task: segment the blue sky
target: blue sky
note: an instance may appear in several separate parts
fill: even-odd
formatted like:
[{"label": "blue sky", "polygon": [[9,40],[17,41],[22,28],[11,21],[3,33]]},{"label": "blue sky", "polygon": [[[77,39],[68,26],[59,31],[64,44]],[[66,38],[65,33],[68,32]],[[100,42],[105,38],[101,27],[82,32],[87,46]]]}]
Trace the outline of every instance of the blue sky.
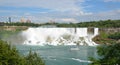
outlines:
[{"label": "blue sky", "polygon": [[48,22],[51,20],[58,22],[74,22],[72,23],[81,22],[88,21],[99,20],[116,19],[120,19],[120,0],[0,0],[0,21],[8,21],[8,19],[6,18],[11,17],[12,19],[12,21],[17,22],[15,21],[20,21],[21,18],[23,18],[27,20],[28,19],[29,19],[33,22],[41,23]]}]

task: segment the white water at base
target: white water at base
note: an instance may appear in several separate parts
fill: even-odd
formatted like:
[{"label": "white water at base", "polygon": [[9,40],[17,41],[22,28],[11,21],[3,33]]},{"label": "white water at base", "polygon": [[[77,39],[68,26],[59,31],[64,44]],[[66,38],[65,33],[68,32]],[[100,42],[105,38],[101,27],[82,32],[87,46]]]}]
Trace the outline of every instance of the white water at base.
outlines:
[{"label": "white water at base", "polygon": [[84,62],[91,63],[91,61],[84,60],[73,58],[71,59],[74,60],[81,62]]},{"label": "white water at base", "polygon": [[94,30],[93,34],[89,34],[87,30],[89,29],[87,28],[44,28],[38,27],[40,28],[30,28],[27,30],[22,32],[22,37],[23,35],[26,39],[23,44],[30,45],[42,45],[40,46],[48,45],[52,45],[56,46],[59,45],[88,45],[90,46],[97,45],[96,43],[92,41],[92,38],[96,36],[97,34],[98,36],[98,28],[93,28]]}]

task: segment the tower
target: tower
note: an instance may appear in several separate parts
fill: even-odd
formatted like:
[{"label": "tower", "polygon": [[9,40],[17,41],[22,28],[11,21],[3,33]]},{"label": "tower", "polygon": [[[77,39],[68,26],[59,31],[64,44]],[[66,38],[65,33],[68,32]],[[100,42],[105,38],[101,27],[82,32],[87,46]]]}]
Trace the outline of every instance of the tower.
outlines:
[{"label": "tower", "polygon": [[11,17],[8,18],[9,22],[10,24],[11,22]]}]

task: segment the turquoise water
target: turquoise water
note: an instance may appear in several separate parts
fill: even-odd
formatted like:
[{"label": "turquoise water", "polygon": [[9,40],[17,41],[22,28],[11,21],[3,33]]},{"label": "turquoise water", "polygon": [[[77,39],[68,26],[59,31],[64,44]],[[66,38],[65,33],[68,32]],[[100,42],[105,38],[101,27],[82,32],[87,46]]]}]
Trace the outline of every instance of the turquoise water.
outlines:
[{"label": "turquoise water", "polygon": [[[1,39],[8,42],[12,44],[15,44],[21,55],[27,55],[29,53],[30,49],[34,52],[37,52],[45,61],[46,65],[87,65],[91,62],[88,59],[88,57],[97,57],[96,48],[97,47],[89,46],[61,46],[63,45],[59,46],[36,46],[24,45],[20,45],[22,44],[26,41],[32,41],[34,42],[33,45],[37,45],[39,43],[37,42],[44,41],[51,42],[52,38],[54,38],[60,40],[59,37],[62,38],[60,37],[65,38],[63,37],[67,38],[68,37],[65,41],[63,40],[62,39],[62,43],[66,43],[66,42],[69,38],[70,37],[68,35],[62,36],[60,34],[64,35],[65,34],[67,33],[65,32],[69,32],[70,35],[73,35],[74,31],[74,28],[69,29],[65,28],[61,29],[61,31],[56,28],[57,31],[56,31],[53,29],[49,30],[50,28],[43,29],[41,28],[29,28],[28,30],[24,31],[24,35],[22,31],[18,33],[6,32],[3,31],[1,35],[0,36]],[[94,42],[91,42],[91,38],[90,40],[89,37],[88,33],[90,32],[87,32],[87,28],[78,28],[78,31],[76,30],[78,36],[77,37],[75,33],[75,41],[72,39],[74,38],[70,38],[70,42],[72,41],[72,42],[76,42],[76,40],[81,41],[81,37],[85,37],[87,40],[88,45],[90,45]],[[50,35],[46,34],[46,31],[48,32],[52,32],[49,34]],[[49,40],[49,36],[51,36],[51,39]],[[97,31],[96,29],[95,36],[97,32]],[[86,33],[88,35],[86,38]],[[67,41],[68,44],[70,43],[68,42]],[[43,31],[40,30],[42,29]],[[48,37],[48,40],[45,39],[47,39]],[[32,44],[31,42],[30,44]],[[64,30],[66,31],[63,31]],[[84,41],[85,43],[85,40]]]},{"label": "turquoise water", "polygon": [[17,45],[17,48],[22,55],[24,55],[28,54],[30,49],[34,52],[34,51],[38,53],[45,61],[46,65],[87,65],[91,62],[88,60],[88,57],[97,57],[96,51],[96,47],[88,46],[35,46],[21,45]]}]

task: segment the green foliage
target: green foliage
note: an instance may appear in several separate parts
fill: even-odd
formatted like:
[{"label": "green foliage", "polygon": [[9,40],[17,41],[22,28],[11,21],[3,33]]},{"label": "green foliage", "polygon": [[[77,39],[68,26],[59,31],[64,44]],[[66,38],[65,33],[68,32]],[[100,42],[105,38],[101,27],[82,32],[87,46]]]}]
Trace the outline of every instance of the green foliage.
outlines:
[{"label": "green foliage", "polygon": [[0,23],[1,25],[0,26],[6,26],[4,25],[9,26],[26,26],[37,27],[43,25],[56,25],[58,27],[96,27],[103,28],[114,27],[115,28],[120,27],[120,20],[103,20],[105,21],[99,20],[101,21],[91,21],[87,22],[73,23],[45,23],[41,24],[29,23],[22,23],[18,22],[6,23],[2,22]]},{"label": "green foliage", "polygon": [[116,42],[116,40],[108,38],[110,37],[107,37],[111,35],[105,32],[99,32],[101,33],[97,36],[92,39],[97,43],[102,44],[114,44],[112,43]]},{"label": "green foliage", "polygon": [[19,33],[21,31],[8,31],[2,30],[4,31],[0,31],[0,39],[2,39],[10,37],[11,35]]},{"label": "green foliage", "polygon": [[120,39],[120,33],[118,32],[119,33],[110,34],[108,37],[108,38],[118,40]]},{"label": "green foliage", "polygon": [[99,20],[101,21],[95,21],[87,22],[73,23],[67,24],[65,23],[61,24],[57,24],[58,27],[96,27],[103,28],[114,27],[115,28],[120,27],[120,20],[103,20],[105,21]]},{"label": "green foliage", "polygon": [[15,47],[11,46],[5,42],[1,40],[0,41],[0,65],[45,65],[41,58],[35,53],[33,55],[32,52],[28,53],[30,54],[25,57],[20,55],[19,54]]},{"label": "green foliage", "polygon": [[26,60],[28,65],[45,65],[43,60],[41,59],[43,58],[41,58],[37,55],[38,54],[34,52],[33,54],[31,50],[30,49],[29,55],[25,57]]},{"label": "green foliage", "polygon": [[18,22],[6,23],[3,22],[2,24],[4,24],[1,26],[5,26],[3,25],[8,26],[29,26],[36,27],[40,26],[40,24],[30,23],[24,23]]},{"label": "green foliage", "polygon": [[102,38],[108,38],[108,36],[108,35],[110,35],[105,32],[100,32],[101,39]]},{"label": "green foliage", "polygon": [[13,48],[8,44],[5,42],[1,40],[0,41],[0,65],[22,65],[23,60],[24,61],[22,57],[19,56],[21,55],[19,55],[17,50],[15,50],[17,49],[13,47]]},{"label": "green foliage", "polygon": [[120,43],[115,43],[117,44],[107,45],[102,45],[97,47],[98,51],[97,51],[99,56],[101,57],[97,59],[94,58],[90,58],[90,60],[93,62],[89,65],[120,65],[120,61],[119,63],[120,59]]}]

